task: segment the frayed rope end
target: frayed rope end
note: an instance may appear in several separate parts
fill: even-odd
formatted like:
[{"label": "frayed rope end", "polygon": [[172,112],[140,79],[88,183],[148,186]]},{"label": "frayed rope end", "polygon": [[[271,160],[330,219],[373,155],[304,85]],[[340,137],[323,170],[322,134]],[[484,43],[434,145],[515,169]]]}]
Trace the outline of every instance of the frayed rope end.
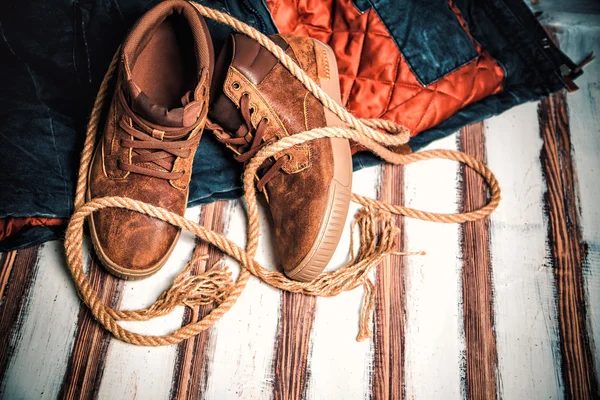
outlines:
[{"label": "frayed rope end", "polygon": [[372,281],[368,278],[367,274],[384,256],[393,255],[409,256],[414,255],[425,255],[425,251],[415,252],[401,252],[395,251],[400,230],[397,225],[395,216],[390,213],[370,207],[364,207],[357,212],[353,226],[358,228],[360,240],[358,253],[353,257],[349,264],[358,265],[362,264],[364,284],[365,293],[360,313],[359,330],[356,340],[360,342],[372,337],[371,321],[375,302],[376,288]]}]

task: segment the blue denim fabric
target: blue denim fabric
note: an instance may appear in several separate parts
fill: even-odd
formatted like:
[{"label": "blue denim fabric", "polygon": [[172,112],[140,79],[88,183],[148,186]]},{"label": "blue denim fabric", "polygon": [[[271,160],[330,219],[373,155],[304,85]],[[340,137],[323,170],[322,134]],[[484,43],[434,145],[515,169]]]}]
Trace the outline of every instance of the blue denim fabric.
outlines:
[{"label": "blue denim fabric", "polygon": [[468,35],[462,27],[447,1],[431,0],[407,1],[371,0],[356,0],[355,4],[362,13],[373,7],[391,35],[414,74],[422,85],[427,86],[478,57],[476,49]]},{"label": "blue denim fabric", "polygon": [[[113,54],[134,22],[157,1],[125,0],[49,0],[44,2],[8,0],[0,3],[0,156],[0,218],[30,216],[68,218],[72,211],[77,169],[87,121],[97,90]],[[468,124],[501,112],[517,104],[543,97],[564,87],[564,74],[575,68],[574,64],[552,45],[542,27],[521,0],[455,0],[473,36],[502,66],[506,73],[503,92],[486,98],[461,110],[449,119],[411,139],[409,145],[415,150]],[[446,0],[356,0],[359,10],[374,8],[390,32],[418,78],[424,83],[433,82],[471,59],[473,48],[451,14]],[[241,167],[210,134],[205,134],[196,154],[190,188],[189,206],[241,196]],[[209,0],[202,4],[222,10],[268,34],[277,31],[263,0]],[[64,227],[33,227],[0,242],[0,252],[36,244],[59,237]],[[217,53],[229,32],[228,28],[210,21],[209,25]],[[354,169],[382,162],[368,153],[361,153],[354,156]]]},{"label": "blue denim fabric", "polygon": [[[135,21],[159,1],[125,0],[52,0],[41,2],[30,0],[9,0],[0,2],[0,150],[0,217],[43,217],[66,218],[72,213],[76,175],[88,117],[99,86],[114,53]],[[239,196],[240,167],[208,133],[203,139],[195,158],[190,194],[190,205]],[[228,13],[267,34],[278,32],[263,0],[205,0],[202,4]],[[37,244],[57,237],[65,227],[33,227],[0,242],[0,252]],[[226,26],[207,20],[217,53],[231,31]]]},{"label": "blue denim fabric", "polygon": [[[582,73],[572,74],[577,65],[556,47],[527,5],[522,0],[454,0],[455,4],[459,9],[473,38],[501,65],[505,73],[502,92],[485,98],[462,109],[445,121],[432,128],[422,132],[410,140],[409,144],[412,150],[416,151],[440,138],[447,136],[467,125],[499,114],[521,103],[538,100],[566,87],[565,79],[570,73],[573,80]],[[381,163],[380,159],[366,152],[354,156],[354,170]],[[382,5],[378,0],[370,3],[380,16],[394,12],[397,1],[385,0]],[[364,6],[366,0],[357,0],[359,9]],[[443,9],[446,0],[438,0],[439,7]],[[387,25],[388,17],[382,17],[383,23]],[[447,57],[454,57],[452,51]]]}]

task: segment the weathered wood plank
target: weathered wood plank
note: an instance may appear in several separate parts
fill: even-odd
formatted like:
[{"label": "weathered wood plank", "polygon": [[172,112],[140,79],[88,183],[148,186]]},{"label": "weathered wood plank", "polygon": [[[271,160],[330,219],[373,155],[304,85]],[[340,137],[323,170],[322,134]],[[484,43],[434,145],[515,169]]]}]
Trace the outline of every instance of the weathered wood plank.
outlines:
[{"label": "weathered wood plank", "polygon": [[[406,257],[405,267],[406,318],[404,368],[405,368],[405,398],[458,398],[464,396],[464,354],[465,350],[460,279],[460,265],[459,225],[428,222],[408,218],[404,220],[406,251],[426,251],[427,255]],[[407,166],[404,173],[406,205],[421,209],[448,213],[458,211],[458,164],[449,161],[435,160]],[[456,136],[452,135],[434,143],[430,148],[456,149]]]},{"label": "weathered wood plank", "polygon": [[12,271],[12,267],[13,267],[17,252],[15,251],[5,253],[0,253],[0,264],[1,268],[0,273],[0,303],[4,295],[4,292],[8,283],[8,280]]},{"label": "weathered wood plank", "polygon": [[23,299],[24,305],[19,315],[18,329],[11,335],[11,356],[8,362],[1,390],[6,398],[46,398],[53,399],[58,396],[75,336],[77,319],[80,303],[73,286],[72,279],[65,265],[63,244],[59,241],[53,241],[45,244],[39,248],[38,260],[33,267],[35,271],[33,281],[27,297]]},{"label": "weathered wood plank", "polygon": [[[310,339],[310,355],[308,361],[307,381],[304,398],[342,399],[364,399],[370,397],[371,387],[371,376],[373,360],[372,347],[372,340],[356,341],[359,324],[359,312],[365,291],[360,287],[352,291],[342,293],[336,297],[316,299],[316,306]],[[348,261],[351,232],[350,228],[355,214],[360,208],[359,204],[351,203],[345,227],[337,249],[326,269],[328,271],[339,268]],[[375,198],[379,187],[380,167],[372,167],[353,173],[353,192]],[[375,278],[375,270],[371,274],[371,279]],[[359,244],[355,242],[355,247]]]},{"label": "weathered wood plank", "polygon": [[276,348],[273,363],[274,376],[273,399],[280,399],[301,398],[304,392],[307,376],[307,367],[309,352],[310,337],[316,302],[316,298],[312,296],[306,296],[298,293],[282,292],[281,306]]},{"label": "weathered wood plank", "polygon": [[[92,398],[97,393],[103,372],[106,353],[111,336],[102,326],[98,324],[87,307],[82,304],[79,312],[74,344],[63,380],[59,397],[69,399]],[[114,306],[118,304],[123,285],[123,281],[111,275],[100,265],[98,260],[94,256],[88,270],[89,278],[93,287],[98,293],[101,300],[105,303]]]},{"label": "weathered wood plank", "polygon": [[[357,316],[349,306],[348,300],[359,306],[364,292],[357,289],[354,293],[346,295],[344,300],[315,298],[284,292],[282,296],[281,317],[279,323],[279,332],[274,361],[274,398],[285,399],[316,395],[329,397],[325,395],[347,398],[352,397],[364,398],[367,394],[368,370],[365,366],[367,347],[356,342],[355,337],[357,330]],[[340,243],[326,270],[330,271],[340,267],[348,261],[352,219],[359,206],[353,206],[350,210]],[[353,175],[354,191],[369,196],[374,196],[378,176],[377,169],[373,168]],[[332,374],[330,368],[322,368],[330,365],[339,365],[338,374]],[[353,376],[352,385],[348,383],[348,376]],[[326,374],[327,380],[319,379]],[[316,310],[319,319],[315,321]],[[349,363],[354,360],[355,364]]]},{"label": "weathered wood plank", "polygon": [[551,266],[547,263],[546,222],[543,211],[543,197],[544,187],[539,154],[542,146],[537,115],[537,104],[529,103],[517,107],[499,116],[487,120],[484,124],[488,165],[495,174],[502,188],[502,200],[498,208],[490,217],[490,250],[492,265],[494,313],[498,366],[497,392],[505,399],[561,398],[560,362],[556,308],[554,302],[554,283]]},{"label": "weathered wood plank", "polygon": [[[576,194],[580,210],[579,222],[583,240],[587,245],[583,265],[583,273],[588,321],[587,325],[589,338],[595,345],[594,361],[596,381],[600,381],[600,208],[597,203],[600,198],[600,185],[598,185],[598,171],[600,171],[600,93],[600,62],[596,61],[585,67],[584,75],[577,80],[580,90],[567,95],[570,134],[573,153],[573,163],[576,168]],[[557,37],[562,49],[576,60],[581,60],[592,50],[596,55],[600,54],[600,20],[596,19],[596,26],[580,25],[559,30]]]},{"label": "weathered wood plank", "polygon": [[[497,350],[494,326],[491,274],[491,263],[489,249],[489,219],[482,220],[461,224],[461,237],[463,266],[462,271],[462,286],[463,308],[466,351],[466,389],[468,399],[491,399],[496,397]],[[487,186],[481,177],[471,169],[462,167],[462,212],[470,211],[484,206],[487,202]],[[459,136],[459,149],[485,163],[486,159],[483,123],[477,123],[462,129]]]},{"label": "weathered wood plank", "polygon": [[[404,286],[405,262],[405,257],[386,257],[378,268],[376,274],[376,285],[377,293],[374,317],[375,321],[374,338],[374,353],[372,383],[372,394],[374,399],[399,399],[403,397],[404,377],[404,343],[406,310],[405,309],[405,290]],[[384,165],[382,169],[381,185],[378,198],[392,204],[404,205],[404,166]],[[399,251],[404,251],[404,219],[397,216],[397,223],[400,229],[398,244]]]},{"label": "weathered wood plank", "polygon": [[[104,399],[167,399],[170,395],[177,354],[177,346],[149,347],[136,346],[111,338],[106,352],[104,372],[98,390],[97,398]],[[151,305],[164,290],[171,285],[174,278],[185,266],[190,259],[195,245],[195,238],[191,233],[184,231],[165,266],[154,275],[141,281],[124,281],[119,309],[137,309]],[[181,326],[183,315],[183,308],[178,308],[170,314],[144,322],[122,322],[123,327],[147,334],[166,334]],[[187,209],[185,215],[187,219],[198,221],[200,213],[200,207]]]},{"label": "weathered wood plank", "polygon": [[[205,397],[211,399],[234,398],[255,399],[272,397],[274,377],[272,366],[274,356],[281,297],[281,292],[255,279],[251,278],[236,304],[214,325],[211,337],[215,340],[210,345],[211,357],[209,365]],[[259,249],[255,258],[264,265],[274,267],[277,263],[271,244],[273,244],[271,222],[262,205],[259,209],[260,231]],[[225,235],[243,248],[246,243],[246,214],[241,201],[237,201],[231,212],[230,222]],[[227,257],[226,262],[236,277],[239,270],[236,263]]]},{"label": "weathered wood plank", "polygon": [[579,399],[592,398],[598,394],[598,384],[594,371],[594,362],[586,325],[587,319],[582,268],[586,245],[581,238],[581,229],[579,223],[578,206],[575,196],[575,179],[571,154],[570,134],[565,95],[560,93],[542,101],[539,108],[540,134],[544,143],[540,156],[544,175],[547,183],[547,191],[544,198],[549,220],[548,233],[550,244],[550,255],[554,270],[557,298],[562,366],[562,371],[566,396]]},{"label": "weathered wood plank", "polygon": [[0,381],[4,380],[5,375],[8,362],[14,349],[15,337],[18,333],[23,322],[23,317],[19,318],[22,309],[26,302],[36,269],[36,265],[39,247],[32,247],[32,248],[9,252],[3,254],[0,263],[2,267],[0,278],[0,343],[4,344],[0,348]]},{"label": "weathered wood plank", "polygon": [[[197,336],[179,344],[173,383],[171,390],[171,399],[192,398],[196,399],[201,397],[206,387],[208,345],[210,341],[211,331],[205,331]],[[220,201],[201,207],[200,224],[222,234],[226,225],[231,203]],[[222,253],[207,243],[196,239],[196,246],[193,257],[208,254],[208,260],[198,262],[193,269],[192,274],[201,273],[214,266],[223,257]],[[199,306],[196,310],[200,319],[210,312],[215,306]],[[185,324],[191,320],[192,314],[187,308],[183,319]]]}]

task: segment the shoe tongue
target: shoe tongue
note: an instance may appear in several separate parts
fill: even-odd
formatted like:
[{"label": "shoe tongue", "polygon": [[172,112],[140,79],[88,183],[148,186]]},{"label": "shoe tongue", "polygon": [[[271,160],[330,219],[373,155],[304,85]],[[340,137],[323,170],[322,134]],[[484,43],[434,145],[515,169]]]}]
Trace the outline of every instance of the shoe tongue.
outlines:
[{"label": "shoe tongue", "polygon": [[211,101],[211,106],[208,114],[210,119],[221,126],[225,130],[229,132],[235,132],[244,122],[243,118],[238,108],[226,95],[223,90],[226,77],[233,58],[233,38],[231,35],[227,40],[216,61],[210,93]]},{"label": "shoe tongue", "polygon": [[193,93],[189,92],[184,95],[181,100],[181,107],[169,109],[155,103],[145,93],[141,91],[137,85],[130,80],[127,85],[130,93],[129,100],[130,105],[133,111],[141,117],[151,123],[156,125],[175,128],[192,126],[197,120],[202,107],[200,102],[193,100]]}]

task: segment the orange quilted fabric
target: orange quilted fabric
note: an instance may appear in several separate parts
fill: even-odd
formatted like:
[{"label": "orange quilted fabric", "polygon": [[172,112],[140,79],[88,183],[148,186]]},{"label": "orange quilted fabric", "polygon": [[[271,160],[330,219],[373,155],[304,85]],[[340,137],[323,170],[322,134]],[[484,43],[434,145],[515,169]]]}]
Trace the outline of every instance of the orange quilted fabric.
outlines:
[{"label": "orange quilted fabric", "polygon": [[[360,117],[381,117],[402,124],[411,130],[413,136],[440,123],[465,106],[502,90],[504,72],[500,65],[480,46],[474,42],[478,54],[477,58],[427,86],[421,85],[415,76],[375,11],[371,9],[361,14],[350,0],[266,0],[280,33],[310,36],[330,45],[336,54],[339,69],[343,102],[354,115]],[[464,29],[468,31],[458,9],[450,2],[452,8]]]},{"label": "orange quilted fabric", "polygon": [[17,233],[26,227],[41,226],[57,226],[65,224],[67,221],[63,219],[38,217],[8,217],[0,220],[0,240],[3,240]]}]

